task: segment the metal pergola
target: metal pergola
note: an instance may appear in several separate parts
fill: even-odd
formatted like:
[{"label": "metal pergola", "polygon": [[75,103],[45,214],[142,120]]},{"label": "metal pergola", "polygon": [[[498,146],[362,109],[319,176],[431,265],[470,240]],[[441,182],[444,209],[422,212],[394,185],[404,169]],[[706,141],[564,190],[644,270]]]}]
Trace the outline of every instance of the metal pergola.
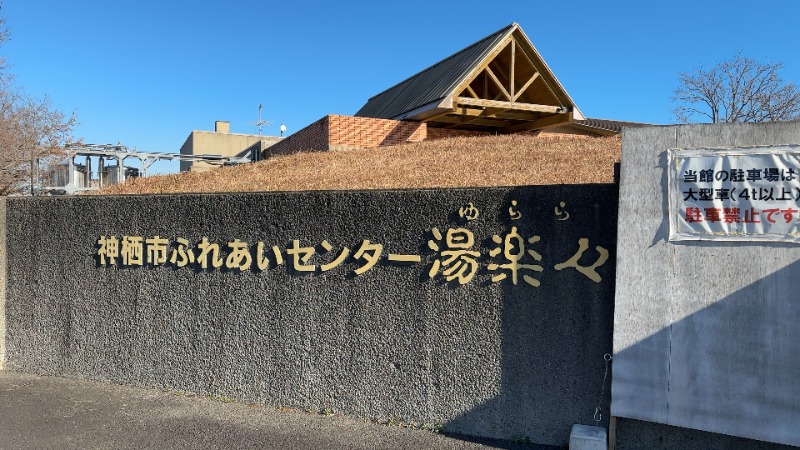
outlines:
[{"label": "metal pergola", "polygon": [[[208,154],[198,155],[152,152],[141,152],[123,145],[101,144],[76,144],[65,145],[65,152],[67,157],[68,175],[68,183],[64,186],[53,186],[43,187],[44,190],[64,190],[68,194],[73,194],[77,192],[98,189],[90,186],[78,186],[75,179],[74,169],[76,157],[85,156],[86,162],[87,176],[91,177],[91,157],[98,157],[100,161],[100,168],[104,166],[104,159],[116,160],[118,173],[117,179],[122,181],[125,177],[125,170],[124,161],[128,158],[138,158],[141,163],[141,175],[146,176],[147,169],[158,160],[203,162],[215,165],[224,165],[250,163],[252,158],[244,156],[225,156]],[[103,171],[102,168],[99,172],[99,186],[103,186]]]}]

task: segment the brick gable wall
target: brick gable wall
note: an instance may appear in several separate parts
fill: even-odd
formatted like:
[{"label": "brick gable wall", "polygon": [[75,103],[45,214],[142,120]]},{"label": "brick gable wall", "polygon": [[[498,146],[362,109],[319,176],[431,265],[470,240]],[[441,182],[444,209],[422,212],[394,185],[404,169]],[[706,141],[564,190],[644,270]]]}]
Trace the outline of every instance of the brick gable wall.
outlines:
[{"label": "brick gable wall", "polygon": [[312,151],[329,150],[329,138],[330,116],[325,116],[268,148],[264,151],[263,158],[306,151]]},{"label": "brick gable wall", "polygon": [[365,148],[395,145],[412,142],[419,142],[427,140],[459,136],[485,135],[490,133],[427,127],[427,123],[408,121],[402,121],[338,115],[328,115],[268,148],[265,152],[265,157],[307,151],[345,150],[355,148]]}]

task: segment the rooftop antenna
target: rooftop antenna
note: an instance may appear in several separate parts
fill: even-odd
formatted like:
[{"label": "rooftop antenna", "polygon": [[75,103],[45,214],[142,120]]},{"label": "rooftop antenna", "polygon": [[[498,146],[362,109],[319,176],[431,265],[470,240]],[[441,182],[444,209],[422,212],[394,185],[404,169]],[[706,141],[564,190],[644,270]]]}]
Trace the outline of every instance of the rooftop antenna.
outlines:
[{"label": "rooftop antenna", "polygon": [[259,104],[258,109],[258,121],[249,123],[256,126],[258,130],[258,135],[261,135],[262,130],[263,126],[272,124],[271,123],[271,121],[263,120],[261,115],[263,107],[262,104]]}]

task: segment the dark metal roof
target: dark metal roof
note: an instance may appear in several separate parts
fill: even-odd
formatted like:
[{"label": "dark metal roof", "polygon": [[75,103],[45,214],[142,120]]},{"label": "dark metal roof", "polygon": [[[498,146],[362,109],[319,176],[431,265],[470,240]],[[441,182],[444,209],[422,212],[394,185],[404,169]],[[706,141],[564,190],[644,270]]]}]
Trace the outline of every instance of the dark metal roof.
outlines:
[{"label": "dark metal roof", "polygon": [[512,24],[492,34],[371,98],[355,115],[363,117],[390,119],[395,118],[407,112],[447,97],[478,63],[484,59],[487,55],[505,36],[516,24]]},{"label": "dark metal roof", "polygon": [[589,128],[594,128],[608,131],[616,133],[621,133],[623,127],[636,127],[649,126],[649,124],[633,122],[628,122],[591,118],[587,118],[586,120],[576,121],[575,124],[582,125]]},{"label": "dark metal roof", "polygon": [[575,134],[597,136],[606,136],[617,135],[621,133],[625,127],[636,127],[653,126],[650,124],[644,123],[620,121],[592,118],[587,118],[584,120],[578,120],[549,128],[544,131],[551,133],[556,133]]}]

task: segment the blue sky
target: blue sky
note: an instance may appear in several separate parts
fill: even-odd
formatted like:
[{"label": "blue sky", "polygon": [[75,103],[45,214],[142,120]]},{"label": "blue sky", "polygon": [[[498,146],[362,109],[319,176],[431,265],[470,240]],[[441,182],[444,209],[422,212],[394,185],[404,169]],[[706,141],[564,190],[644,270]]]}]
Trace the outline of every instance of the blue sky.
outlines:
[{"label": "blue sky", "polygon": [[[586,116],[661,124],[673,122],[671,97],[679,72],[727,59],[737,52],[761,61],[784,62],[784,80],[800,82],[800,61],[796,31],[800,2],[786,1],[755,3],[750,1],[588,2],[485,1],[319,2],[144,0],[93,1],[3,0],[0,12],[6,18],[12,39],[0,49],[12,65],[18,82],[32,95],[49,95],[61,110],[76,112],[80,124],[74,133],[88,143],[121,143],[142,151],[177,152],[191,130],[212,130],[215,119],[230,121],[232,132],[255,134],[259,103],[264,105],[263,118],[273,122],[262,133],[277,136],[282,122],[290,134],[328,114],[353,115],[370,97],[512,22],[518,23]],[[162,163],[154,168],[160,172],[177,171],[177,164]]]}]

